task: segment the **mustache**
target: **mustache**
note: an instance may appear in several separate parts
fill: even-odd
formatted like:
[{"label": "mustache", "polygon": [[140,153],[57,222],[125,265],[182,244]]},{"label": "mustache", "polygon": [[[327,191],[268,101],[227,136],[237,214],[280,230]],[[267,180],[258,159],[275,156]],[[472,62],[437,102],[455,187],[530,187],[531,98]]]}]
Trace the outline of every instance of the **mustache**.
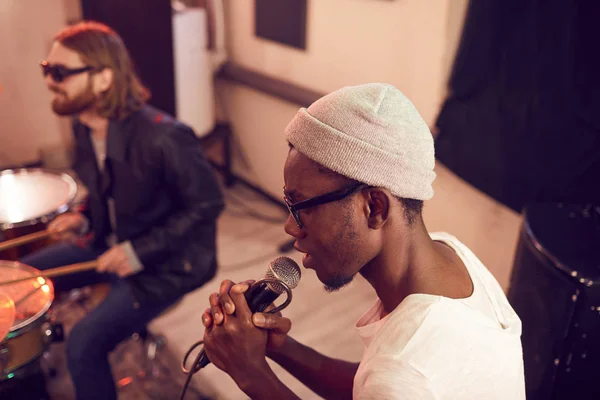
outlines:
[{"label": "mustache", "polygon": [[49,86],[49,90],[54,93],[66,95],[66,92],[58,88],[53,86]]}]

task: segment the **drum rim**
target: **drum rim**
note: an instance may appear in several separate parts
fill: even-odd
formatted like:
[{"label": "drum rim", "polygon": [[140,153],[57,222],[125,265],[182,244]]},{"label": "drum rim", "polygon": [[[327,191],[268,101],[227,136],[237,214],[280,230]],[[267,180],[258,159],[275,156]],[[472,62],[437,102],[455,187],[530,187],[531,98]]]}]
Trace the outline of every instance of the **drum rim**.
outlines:
[{"label": "drum rim", "polygon": [[0,222],[0,230],[5,230],[24,227],[31,226],[41,223],[46,223],[55,217],[67,211],[74,202],[77,197],[78,189],[77,183],[73,176],[67,172],[55,171],[49,169],[39,168],[22,168],[18,169],[8,169],[0,171],[0,178],[4,175],[9,175],[43,173],[59,176],[61,178],[69,185],[69,194],[68,198],[64,203],[59,205],[58,209],[45,215],[28,220],[14,223],[8,222]]},{"label": "drum rim", "polygon": [[36,371],[40,368],[38,361],[43,355],[48,346],[44,345],[45,349],[37,354],[26,362],[18,366],[14,366],[9,369],[5,369],[4,371],[0,370],[0,384],[5,384],[10,381],[16,380],[30,376]]},{"label": "drum rim", "polygon": [[[13,332],[18,331],[28,326],[32,325],[42,317],[48,310],[51,306],[54,300],[54,286],[50,279],[46,278],[46,282],[50,287],[51,291],[48,300],[44,306],[34,315],[25,320],[18,324],[12,326],[9,331],[9,335]],[[27,270],[31,272],[35,275],[42,275],[43,271],[37,269],[26,264],[16,261],[0,260],[0,268],[4,267],[11,268],[18,268]]]}]

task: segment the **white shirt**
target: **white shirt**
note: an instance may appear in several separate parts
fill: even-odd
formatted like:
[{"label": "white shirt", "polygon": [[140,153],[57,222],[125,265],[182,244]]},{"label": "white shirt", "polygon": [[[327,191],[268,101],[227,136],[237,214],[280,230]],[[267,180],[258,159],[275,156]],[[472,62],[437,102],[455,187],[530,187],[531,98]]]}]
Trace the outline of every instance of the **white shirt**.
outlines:
[{"label": "white shirt", "polygon": [[353,399],[458,400],[516,400],[525,399],[525,390],[521,339],[521,322],[509,303],[497,281],[474,254],[453,236],[445,233],[432,233],[431,238],[449,245],[462,260],[470,275],[473,285],[473,295],[464,299],[451,299],[446,297],[423,294],[412,294],[407,297],[389,314],[380,318],[383,307],[380,300],[358,320],[356,327],[366,346],[363,357],[354,380]]}]

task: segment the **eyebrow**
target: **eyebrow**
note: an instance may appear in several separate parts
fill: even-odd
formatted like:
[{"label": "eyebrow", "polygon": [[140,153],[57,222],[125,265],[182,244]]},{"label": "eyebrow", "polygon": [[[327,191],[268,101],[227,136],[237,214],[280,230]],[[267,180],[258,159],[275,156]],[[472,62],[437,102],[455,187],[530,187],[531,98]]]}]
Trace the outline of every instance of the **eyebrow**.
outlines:
[{"label": "eyebrow", "polygon": [[293,190],[290,190],[284,187],[284,190],[285,194],[291,197],[291,196],[295,196],[297,193],[297,191],[292,189]]},{"label": "eyebrow", "polygon": [[79,67],[69,67],[64,64],[60,63],[51,63],[49,61],[47,65],[50,67],[56,67],[68,69],[72,69],[81,68]]},{"label": "eyebrow", "polygon": [[286,187],[284,190],[286,196],[287,196],[292,200],[296,201],[298,197],[302,198],[305,197],[296,190],[295,189],[289,190]]}]

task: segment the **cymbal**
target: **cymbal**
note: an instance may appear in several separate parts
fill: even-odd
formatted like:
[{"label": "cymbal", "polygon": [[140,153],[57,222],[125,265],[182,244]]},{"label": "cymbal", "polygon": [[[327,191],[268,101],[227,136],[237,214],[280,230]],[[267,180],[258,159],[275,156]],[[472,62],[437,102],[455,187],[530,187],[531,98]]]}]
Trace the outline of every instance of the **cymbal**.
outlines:
[{"label": "cymbal", "polygon": [[8,295],[0,293],[0,341],[4,340],[4,339],[9,332],[14,322],[15,316],[15,306],[13,301]]}]

